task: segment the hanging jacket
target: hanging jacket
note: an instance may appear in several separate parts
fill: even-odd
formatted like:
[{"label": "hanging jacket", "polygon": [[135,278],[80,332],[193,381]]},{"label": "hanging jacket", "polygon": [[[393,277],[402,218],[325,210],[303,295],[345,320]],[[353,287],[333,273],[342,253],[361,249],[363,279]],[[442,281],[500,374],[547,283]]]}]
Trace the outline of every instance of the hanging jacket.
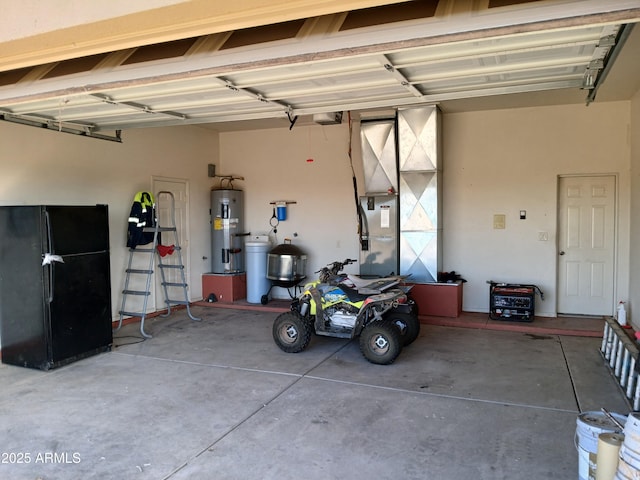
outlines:
[{"label": "hanging jacket", "polygon": [[[156,219],[155,212],[155,205],[153,195],[149,192],[142,191],[136,194],[132,205],[128,221],[127,242],[127,247],[134,248],[139,245],[144,245],[153,242],[154,232],[144,232],[144,227],[154,227]],[[158,243],[160,242],[160,238],[158,238]]]}]

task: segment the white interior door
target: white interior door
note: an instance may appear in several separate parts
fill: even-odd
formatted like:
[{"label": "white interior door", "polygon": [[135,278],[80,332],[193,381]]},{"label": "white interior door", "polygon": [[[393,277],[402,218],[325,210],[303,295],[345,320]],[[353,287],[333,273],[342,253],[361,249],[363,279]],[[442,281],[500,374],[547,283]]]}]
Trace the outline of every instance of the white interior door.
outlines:
[{"label": "white interior door", "polygon": [[[189,257],[188,216],[188,185],[186,180],[176,179],[153,178],[153,192],[156,197],[156,210],[160,225],[164,227],[172,227],[171,207],[170,196],[157,194],[162,191],[169,191],[174,195],[176,232],[177,238],[181,247],[181,253],[186,282],[189,283]],[[156,300],[156,309],[161,310],[166,308],[164,294],[161,284],[161,274],[158,268],[154,269]],[[167,282],[180,283],[181,279],[179,271],[175,269],[165,269],[165,277]],[[184,299],[183,288],[169,287],[168,292],[170,299]],[[170,232],[163,232],[161,238],[162,245],[169,246],[175,243],[175,236]],[[163,264],[178,264],[178,254],[163,256]]]},{"label": "white interior door", "polygon": [[615,215],[616,181],[615,176],[587,176],[561,177],[559,181],[558,244],[558,313],[588,315],[611,315],[614,304],[614,268],[616,228]]}]

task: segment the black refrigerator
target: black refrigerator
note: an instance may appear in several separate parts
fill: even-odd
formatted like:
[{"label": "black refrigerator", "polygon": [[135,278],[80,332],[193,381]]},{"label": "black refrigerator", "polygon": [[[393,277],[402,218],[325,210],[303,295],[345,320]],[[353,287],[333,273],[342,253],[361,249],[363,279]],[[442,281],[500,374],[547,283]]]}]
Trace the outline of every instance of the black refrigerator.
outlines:
[{"label": "black refrigerator", "polygon": [[108,209],[107,205],[81,206],[53,206],[0,206],[0,336],[2,363],[46,370],[64,365],[79,359],[111,349],[112,333]]}]

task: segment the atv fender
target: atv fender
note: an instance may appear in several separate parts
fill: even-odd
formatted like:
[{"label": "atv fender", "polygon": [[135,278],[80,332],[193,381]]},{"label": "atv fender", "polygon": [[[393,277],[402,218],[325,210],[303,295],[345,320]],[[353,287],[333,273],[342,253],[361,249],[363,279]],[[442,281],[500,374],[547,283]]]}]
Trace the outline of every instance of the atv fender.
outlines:
[{"label": "atv fender", "polygon": [[398,304],[394,307],[394,310],[400,313],[414,314],[416,311],[417,306],[413,300],[408,300],[406,303]]},{"label": "atv fender", "polygon": [[[367,322],[367,315],[362,312],[360,313],[352,332],[352,338],[358,337],[366,326],[374,321],[380,321],[383,315],[392,308],[392,304],[387,302],[385,310],[379,315],[379,318],[369,318]],[[379,304],[385,304],[385,301],[379,300],[370,303],[368,308],[374,308],[374,305]]]},{"label": "atv fender", "polygon": [[[316,332],[320,332],[325,330],[324,323],[324,316],[321,299],[321,294],[315,286],[308,290],[315,305],[315,317],[314,328]],[[312,313],[314,313],[313,308],[312,309]]]}]

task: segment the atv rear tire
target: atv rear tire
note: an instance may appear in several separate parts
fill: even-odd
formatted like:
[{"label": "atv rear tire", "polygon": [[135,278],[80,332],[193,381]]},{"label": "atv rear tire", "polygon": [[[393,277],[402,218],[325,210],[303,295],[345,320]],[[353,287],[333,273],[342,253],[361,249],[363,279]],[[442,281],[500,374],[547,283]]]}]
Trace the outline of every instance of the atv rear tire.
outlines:
[{"label": "atv rear tire", "polygon": [[293,311],[288,311],[278,316],[274,321],[272,331],[273,339],[280,349],[288,353],[297,353],[302,351],[307,348],[311,338],[312,328],[310,322],[306,320],[297,312]]},{"label": "atv rear tire", "polygon": [[420,333],[420,323],[418,318],[416,315],[409,313],[399,312],[391,310],[384,316],[385,320],[389,321],[398,328],[400,339],[404,347],[414,342]]},{"label": "atv rear tire", "polygon": [[381,321],[375,321],[367,325],[361,332],[359,341],[361,353],[370,362],[375,364],[386,365],[393,363],[400,353],[402,349],[402,344],[398,332],[398,328],[389,321],[383,320]]}]

